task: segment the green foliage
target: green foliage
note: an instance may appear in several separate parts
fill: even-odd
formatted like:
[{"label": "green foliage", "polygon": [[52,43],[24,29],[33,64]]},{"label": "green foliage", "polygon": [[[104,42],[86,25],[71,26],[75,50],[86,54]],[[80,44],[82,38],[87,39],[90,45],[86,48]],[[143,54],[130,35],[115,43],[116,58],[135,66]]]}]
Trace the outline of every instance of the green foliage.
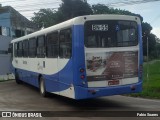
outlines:
[{"label": "green foliage", "polygon": [[54,10],[50,9],[40,9],[40,11],[36,13],[34,13],[34,17],[31,18],[32,21],[36,24],[37,24],[39,28],[46,27],[48,27],[55,24],[56,22],[56,12]]},{"label": "green foliage", "polygon": [[138,14],[132,13],[130,11],[117,9],[111,8],[110,7],[103,4],[95,4],[97,5],[92,5],[92,8],[93,14],[112,14],[127,15],[132,15],[140,17],[141,21],[143,21],[143,17]]},{"label": "green foliage", "polygon": [[58,10],[59,11],[62,13],[63,13],[62,16],[62,20],[64,21],[70,19],[74,17],[85,15],[88,15],[92,14],[92,10],[89,4],[88,3],[81,0],[62,0],[62,4],[60,6]]},{"label": "green foliage", "polygon": [[62,0],[62,4],[60,6],[56,12],[56,10],[48,9],[40,9],[40,11],[36,13],[34,13],[34,17],[31,18],[31,19],[34,23],[38,25],[39,28],[43,27],[45,28],[53,25],[64,21],[70,19],[74,17],[85,15],[89,15],[92,14],[92,10],[90,6],[87,2],[80,0]]},{"label": "green foliage", "polygon": [[152,26],[148,23],[147,22],[143,22],[142,25],[142,33],[143,35],[147,35],[150,34],[151,30],[152,30]]},{"label": "green foliage", "polygon": [[151,55],[154,55],[150,53],[153,53],[156,49],[155,50],[156,40],[156,36],[153,34],[151,33],[146,36],[143,36],[143,55],[146,56],[147,56],[147,37],[148,39],[148,48],[149,56],[152,57],[154,57]]},{"label": "green foliage", "polygon": [[[131,96],[141,97],[152,98],[156,98],[160,99],[160,78],[159,80],[160,76],[160,62],[159,60],[155,60],[148,63],[149,64],[145,63],[144,65],[143,74],[143,91],[141,93],[135,94],[131,94]],[[147,72],[148,74],[148,79],[147,76]]]},{"label": "green foliage", "polygon": [[111,14],[109,7],[105,5],[101,4],[96,4],[98,5],[92,5],[93,14]]},{"label": "green foliage", "polygon": [[148,40],[148,44],[149,46],[148,45],[149,49],[150,54],[153,50],[155,45],[155,38],[153,37],[153,33],[151,36],[151,32],[152,28],[150,24],[145,22],[143,22],[142,25],[142,34],[143,38],[142,36],[143,40],[143,52],[144,56],[147,56],[147,38]]},{"label": "green foliage", "polygon": [[97,5],[92,5],[93,14],[116,14],[127,15],[131,15],[132,13],[128,11],[117,9],[111,8],[103,4],[95,4]]}]

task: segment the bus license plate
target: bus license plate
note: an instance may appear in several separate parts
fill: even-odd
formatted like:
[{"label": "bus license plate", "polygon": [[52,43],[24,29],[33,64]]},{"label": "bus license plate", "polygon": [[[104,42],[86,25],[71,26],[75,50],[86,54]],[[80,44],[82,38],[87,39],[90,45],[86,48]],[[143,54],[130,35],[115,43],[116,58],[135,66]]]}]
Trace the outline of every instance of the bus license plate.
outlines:
[{"label": "bus license plate", "polygon": [[119,80],[112,80],[108,81],[108,83],[109,86],[115,85],[118,85],[120,83]]}]

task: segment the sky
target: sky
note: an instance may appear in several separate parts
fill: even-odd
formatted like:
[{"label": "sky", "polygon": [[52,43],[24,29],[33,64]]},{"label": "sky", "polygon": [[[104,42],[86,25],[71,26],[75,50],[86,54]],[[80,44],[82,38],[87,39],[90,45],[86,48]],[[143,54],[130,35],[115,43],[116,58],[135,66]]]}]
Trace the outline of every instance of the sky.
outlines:
[{"label": "sky", "polygon": [[[146,22],[150,23],[153,28],[152,33],[154,33],[159,39],[160,37],[160,0],[87,0],[87,1],[90,5],[99,3],[109,5],[114,8],[118,8],[123,10],[127,10],[134,13],[139,14],[143,17],[144,22]],[[53,8],[57,9],[61,3],[61,0],[23,0],[0,0],[0,4],[2,4],[2,6],[6,6],[7,5],[11,6],[18,11],[24,16],[28,18],[29,19],[32,17],[34,12],[38,12],[40,8]]]}]

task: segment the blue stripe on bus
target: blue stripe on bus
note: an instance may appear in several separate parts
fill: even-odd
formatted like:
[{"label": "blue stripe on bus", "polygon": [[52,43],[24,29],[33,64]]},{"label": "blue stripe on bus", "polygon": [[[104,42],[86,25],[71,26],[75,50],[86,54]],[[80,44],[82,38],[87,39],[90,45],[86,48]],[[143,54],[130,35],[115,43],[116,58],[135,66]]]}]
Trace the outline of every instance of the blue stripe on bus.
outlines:
[{"label": "blue stripe on bus", "polygon": [[[79,99],[92,98],[104,96],[117,95],[123,94],[134,93],[141,92],[142,90],[142,82],[142,81],[135,84],[128,85],[118,86],[107,87],[95,88],[86,88],[78,86],[75,86],[75,92],[76,90],[75,99]],[[136,89],[135,90],[131,90],[131,87],[134,85]],[[89,91],[97,91],[93,94]]]},{"label": "blue stripe on bus", "polygon": [[[71,59],[62,70],[55,74],[49,75],[42,74],[45,80],[46,88],[47,91],[50,92],[59,92],[69,88],[73,82],[73,78],[72,63],[72,59]],[[34,86],[39,88],[38,77],[38,76],[40,73],[33,72],[25,70],[19,69],[17,67],[17,71],[19,74],[20,79],[27,83],[29,83]],[[61,75],[60,76],[60,77],[57,76]]]},{"label": "blue stripe on bus", "polygon": [[[143,65],[143,42],[142,42],[142,28],[141,25],[138,25],[138,35],[139,37],[138,37],[138,43],[139,43],[139,65]],[[139,77],[138,77],[139,78],[139,81],[142,81],[142,79],[140,79],[140,69],[138,70]],[[139,68],[141,67],[139,66]],[[143,70],[142,71],[143,71]],[[141,73],[142,74],[142,73]],[[142,76],[142,75],[141,76]]]},{"label": "blue stripe on bus", "polygon": [[[86,76],[86,72],[82,73],[80,73],[80,68],[84,68],[82,69],[86,70],[85,65],[85,59],[84,44],[84,26],[82,25],[76,25],[74,26],[73,27],[73,36],[74,40],[75,40],[77,41],[73,42],[73,47],[74,45],[73,51],[74,49],[73,54],[74,58],[73,60],[74,68],[73,66],[74,76],[74,85],[76,86],[80,86],[87,87],[87,81],[86,78],[82,80],[80,77],[82,75]],[[82,82],[85,82],[86,84],[82,84]]]}]

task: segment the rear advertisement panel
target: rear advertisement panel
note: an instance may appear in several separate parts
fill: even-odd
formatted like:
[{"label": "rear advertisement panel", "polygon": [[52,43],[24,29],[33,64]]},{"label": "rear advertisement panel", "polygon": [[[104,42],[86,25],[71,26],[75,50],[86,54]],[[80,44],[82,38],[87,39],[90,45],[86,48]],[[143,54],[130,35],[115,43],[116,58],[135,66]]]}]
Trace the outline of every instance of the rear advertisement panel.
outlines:
[{"label": "rear advertisement panel", "polygon": [[96,81],[113,80],[118,80],[126,78],[131,78],[138,77],[138,51],[126,51],[122,52],[112,52],[94,53],[86,53],[86,64],[87,80],[90,81]]}]

